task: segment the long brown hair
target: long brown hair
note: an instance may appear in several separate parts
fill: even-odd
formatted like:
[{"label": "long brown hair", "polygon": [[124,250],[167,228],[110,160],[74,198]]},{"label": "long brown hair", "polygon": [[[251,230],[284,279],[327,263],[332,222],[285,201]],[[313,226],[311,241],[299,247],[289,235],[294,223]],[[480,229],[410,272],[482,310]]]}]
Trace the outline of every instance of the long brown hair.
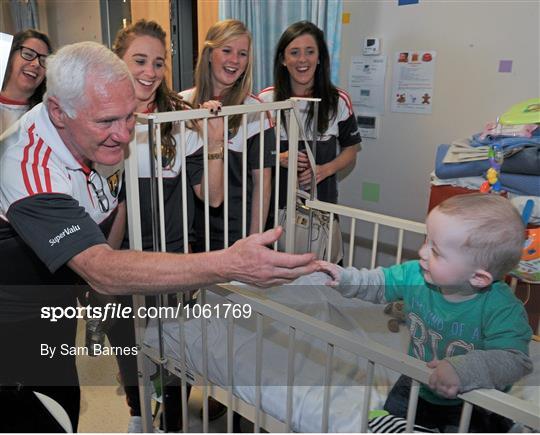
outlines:
[{"label": "long brown hair", "polygon": [[[251,93],[252,87],[252,38],[250,33],[242,21],[231,19],[227,19],[218,22],[211,26],[207,33],[203,48],[200,54],[197,64],[195,74],[195,91],[191,102],[195,108],[214,97],[210,60],[212,50],[223,46],[231,40],[243,36],[247,36],[249,43],[248,60],[245,71],[233,85],[228,89],[223,97],[222,102],[224,106],[242,104],[247,96]],[[238,130],[241,122],[241,115],[236,115],[229,118],[229,128],[234,136]]]},{"label": "long brown hair", "polygon": [[[118,31],[112,49],[117,56],[122,58],[135,38],[142,36],[148,36],[159,40],[166,48],[166,33],[163,29],[157,22],[141,19],[136,22]],[[154,102],[150,103],[148,109],[152,108],[150,105],[154,104],[158,112],[184,110],[190,108],[190,104],[185,101],[176,93],[169,88],[164,78],[157,89]],[[172,131],[173,123],[164,123],[161,129],[161,144],[163,160],[169,162],[175,158],[176,152],[176,142]]]},{"label": "long brown hair", "polygon": [[[53,50],[49,39],[47,35],[34,29],[26,29],[26,30],[19,32],[14,35],[12,46],[11,48],[2,90],[4,90],[10,78],[12,71],[12,59],[28,39],[32,39],[32,38],[40,40],[45,43],[48,49],[48,54],[51,54]],[[31,108],[41,102],[46,89],[46,77],[35,90],[28,100],[29,107]]]}]

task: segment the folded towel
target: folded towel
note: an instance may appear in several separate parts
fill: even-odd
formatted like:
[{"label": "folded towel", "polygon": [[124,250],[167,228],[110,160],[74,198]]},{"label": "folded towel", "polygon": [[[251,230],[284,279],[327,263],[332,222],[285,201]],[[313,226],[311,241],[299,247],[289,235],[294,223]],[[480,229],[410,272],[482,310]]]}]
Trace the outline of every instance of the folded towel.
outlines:
[{"label": "folded towel", "polygon": [[[488,146],[483,146],[473,147],[469,144],[472,142],[468,139],[462,139],[453,141],[442,163],[455,163],[479,160],[487,160],[490,147]],[[503,151],[505,159],[520,151],[522,148],[514,147],[516,148],[504,149]]]}]

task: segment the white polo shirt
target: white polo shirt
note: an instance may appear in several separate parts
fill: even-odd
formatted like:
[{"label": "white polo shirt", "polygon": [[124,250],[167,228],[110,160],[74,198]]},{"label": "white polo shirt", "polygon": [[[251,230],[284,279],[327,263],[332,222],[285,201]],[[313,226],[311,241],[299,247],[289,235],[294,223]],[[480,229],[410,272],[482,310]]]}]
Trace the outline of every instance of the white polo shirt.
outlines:
[{"label": "white polo shirt", "polygon": [[107,242],[99,225],[105,223],[117,207],[122,186],[122,167],[100,166],[93,169],[76,160],[61,139],[50,120],[45,105],[39,104],[21,118],[16,126],[0,137],[0,212],[1,226],[6,228],[7,222],[47,267],[52,274],[77,254],[94,245]]}]

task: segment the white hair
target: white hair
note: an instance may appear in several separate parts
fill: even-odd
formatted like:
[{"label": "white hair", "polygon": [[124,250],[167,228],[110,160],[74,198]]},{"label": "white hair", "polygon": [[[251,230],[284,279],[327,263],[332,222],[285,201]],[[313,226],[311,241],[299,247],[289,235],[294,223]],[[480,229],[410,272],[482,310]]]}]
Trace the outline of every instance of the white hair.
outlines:
[{"label": "white hair", "polygon": [[95,42],[85,41],[64,46],[55,53],[47,58],[47,68],[46,72],[47,88],[43,103],[47,104],[49,97],[55,97],[66,114],[71,118],[75,117],[78,109],[84,106],[87,100],[85,93],[86,87],[86,80],[91,76],[94,81],[100,85],[117,82],[127,79],[133,82],[132,77],[125,63],[117,57],[114,53],[104,46]]}]

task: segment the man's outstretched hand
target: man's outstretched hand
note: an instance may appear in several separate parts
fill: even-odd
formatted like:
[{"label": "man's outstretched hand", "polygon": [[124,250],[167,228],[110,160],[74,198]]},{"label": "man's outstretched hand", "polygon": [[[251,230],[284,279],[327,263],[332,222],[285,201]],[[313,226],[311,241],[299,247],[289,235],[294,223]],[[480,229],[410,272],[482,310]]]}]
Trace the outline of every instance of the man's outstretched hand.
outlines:
[{"label": "man's outstretched hand", "polygon": [[235,280],[261,287],[270,287],[280,285],[291,281],[301,276],[315,272],[319,268],[314,254],[310,253],[300,255],[277,252],[267,247],[279,239],[282,233],[282,228],[278,227],[259,234],[255,234],[236,242],[232,247],[225,251],[225,260],[229,266],[227,276],[231,280]]}]

